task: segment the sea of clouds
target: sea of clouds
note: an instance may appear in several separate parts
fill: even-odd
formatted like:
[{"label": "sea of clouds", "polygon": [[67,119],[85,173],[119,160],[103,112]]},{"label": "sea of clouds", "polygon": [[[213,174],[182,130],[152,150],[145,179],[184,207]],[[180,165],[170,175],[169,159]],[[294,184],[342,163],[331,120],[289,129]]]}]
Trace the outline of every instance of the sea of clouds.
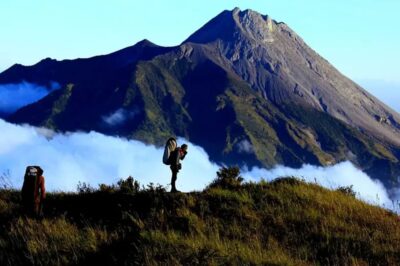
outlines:
[{"label": "sea of clouds", "polygon": [[[14,125],[0,119],[0,176],[15,188],[22,186],[24,172],[27,165],[39,165],[44,169],[47,189],[53,191],[76,191],[78,182],[85,182],[90,184],[94,187],[101,183],[109,184],[116,183],[119,179],[132,176],[144,185],[151,183],[169,186],[171,173],[168,166],[162,163],[163,150],[151,145],[146,145],[138,141],[108,136],[95,132],[85,133],[81,132],[61,134],[46,129],[23,125]],[[283,166],[278,166],[269,170],[258,168],[242,169],[242,176],[249,181],[258,181],[262,178],[268,181],[284,176],[295,176],[310,182],[315,182],[327,188],[334,189],[340,186],[348,186],[353,185],[353,189],[357,192],[360,199],[392,209],[394,205],[383,185],[378,181],[372,179],[349,162],[343,162],[332,166],[324,167],[305,165],[299,169],[295,169]],[[177,184],[179,190],[186,191],[201,190],[216,177],[216,173],[221,166],[211,162],[206,152],[200,147],[189,143],[189,152],[183,163],[183,170],[179,173]],[[179,138],[178,142],[182,144],[185,140]]]},{"label": "sea of clouds", "polygon": [[28,82],[22,82],[17,84],[4,84],[0,85],[0,114],[10,114],[22,107],[37,101],[41,99],[53,91],[60,88],[59,84],[55,82],[51,82],[49,88]]}]

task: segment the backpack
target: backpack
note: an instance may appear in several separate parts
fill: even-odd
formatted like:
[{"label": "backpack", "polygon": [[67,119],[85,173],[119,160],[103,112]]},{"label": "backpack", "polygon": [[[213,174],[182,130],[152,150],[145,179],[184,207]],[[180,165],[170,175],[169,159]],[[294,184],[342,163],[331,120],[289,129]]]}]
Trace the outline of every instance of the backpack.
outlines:
[{"label": "backpack", "polygon": [[38,178],[43,172],[40,167],[34,166],[28,166],[26,169],[24,179],[22,190],[22,199],[25,204],[33,203],[35,195],[35,191],[37,184]]},{"label": "backpack", "polygon": [[165,145],[163,157],[163,163],[167,165],[169,165],[171,164],[170,159],[170,157],[172,153],[177,147],[177,142],[175,138],[172,137],[168,139]]}]

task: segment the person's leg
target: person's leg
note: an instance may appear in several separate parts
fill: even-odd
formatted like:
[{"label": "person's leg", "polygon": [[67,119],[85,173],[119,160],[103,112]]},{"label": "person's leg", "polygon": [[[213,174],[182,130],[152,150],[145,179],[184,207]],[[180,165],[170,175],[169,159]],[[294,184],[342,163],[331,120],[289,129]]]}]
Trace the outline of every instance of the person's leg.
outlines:
[{"label": "person's leg", "polygon": [[177,171],[172,170],[171,185],[171,192],[175,192],[177,191],[175,183],[177,179]]},{"label": "person's leg", "polygon": [[39,202],[35,202],[33,210],[34,216],[35,218],[39,218],[40,214],[40,206]]},{"label": "person's leg", "polygon": [[34,218],[36,216],[35,213],[36,215],[35,208],[35,203],[36,202],[33,201],[29,202],[27,206],[26,211],[27,216],[32,217],[30,218]]}]

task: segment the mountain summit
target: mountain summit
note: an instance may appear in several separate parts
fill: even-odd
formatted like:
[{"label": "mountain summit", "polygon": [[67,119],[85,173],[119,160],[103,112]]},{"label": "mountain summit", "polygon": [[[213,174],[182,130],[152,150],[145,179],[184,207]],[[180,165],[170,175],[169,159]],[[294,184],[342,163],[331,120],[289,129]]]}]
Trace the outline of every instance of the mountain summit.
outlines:
[{"label": "mountain summit", "polygon": [[63,131],[90,130],[137,139],[161,146],[170,135],[182,136],[203,147],[214,161],[241,165],[271,167],[277,164],[299,167],[303,164],[328,165],[348,159],[372,176],[381,180],[389,188],[395,187],[400,170],[400,119],[399,115],[342,74],[313,50],[293,31],[285,23],[279,23],[254,11],[235,9],[231,11],[224,11],[193,34],[179,46],[164,48],[145,41],[112,54],[85,59],[57,61],[45,60],[31,67],[17,65],[0,74],[0,84],[16,83],[24,81],[44,85],[54,82],[61,84],[62,89],[53,92],[38,102],[22,108],[7,119],[13,123],[27,123]]},{"label": "mountain summit", "polygon": [[232,11],[224,11],[188,38],[185,42],[204,43],[209,43],[217,40],[221,40],[227,42],[235,42],[241,39],[242,40],[247,39],[256,42],[267,44],[273,41],[273,33],[276,22],[273,22],[269,16],[264,16],[254,11],[250,10],[240,11],[240,8],[236,8]]}]

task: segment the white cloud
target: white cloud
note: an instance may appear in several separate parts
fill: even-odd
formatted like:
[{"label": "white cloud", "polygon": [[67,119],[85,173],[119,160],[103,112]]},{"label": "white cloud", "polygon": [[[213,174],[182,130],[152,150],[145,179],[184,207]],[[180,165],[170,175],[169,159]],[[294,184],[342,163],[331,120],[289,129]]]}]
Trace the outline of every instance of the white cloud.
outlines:
[{"label": "white cloud", "polygon": [[252,144],[249,141],[245,139],[245,140],[240,141],[242,142],[237,143],[237,149],[239,153],[247,153],[251,154],[255,152],[254,151]]},{"label": "white cloud", "polygon": [[0,113],[7,114],[13,113],[20,108],[27,105],[37,101],[49,94],[52,91],[59,88],[61,86],[57,83],[52,81],[50,88],[48,88],[31,83],[27,82],[22,82],[17,84],[4,84],[0,85]]},{"label": "white cloud", "polygon": [[102,118],[106,125],[110,126],[111,127],[117,126],[122,124],[127,120],[132,118],[140,112],[137,109],[129,110],[122,108],[120,108],[106,116],[103,116]]},{"label": "white cloud", "polygon": [[[170,168],[162,163],[163,150],[137,141],[107,136],[95,132],[58,134],[48,130],[10,124],[0,119],[0,174],[9,171],[9,175],[13,185],[18,188],[22,185],[24,170],[27,165],[41,165],[45,172],[46,184],[49,190],[62,190],[75,191],[78,182],[86,182],[96,187],[100,183],[112,184],[121,178],[125,178],[131,175],[143,185],[153,182],[166,186],[170,183]],[[249,170],[243,170],[242,176],[247,180],[257,181],[261,178],[269,180],[284,176],[296,176],[311,182],[316,182],[327,188],[333,189],[339,186],[348,186],[353,185],[360,198],[374,204],[384,205],[389,208],[393,208],[387,192],[381,183],[373,180],[349,162],[344,162],[333,166],[321,167],[305,165],[300,169],[295,169],[282,166],[278,166],[270,170],[255,168]],[[208,155],[201,147],[189,143],[189,152],[184,161],[182,170],[178,175],[177,186],[181,191],[201,190],[214,179],[220,166],[210,161]],[[400,196],[399,190],[393,192],[390,194]],[[183,144],[184,140],[179,138],[178,143]]]}]

